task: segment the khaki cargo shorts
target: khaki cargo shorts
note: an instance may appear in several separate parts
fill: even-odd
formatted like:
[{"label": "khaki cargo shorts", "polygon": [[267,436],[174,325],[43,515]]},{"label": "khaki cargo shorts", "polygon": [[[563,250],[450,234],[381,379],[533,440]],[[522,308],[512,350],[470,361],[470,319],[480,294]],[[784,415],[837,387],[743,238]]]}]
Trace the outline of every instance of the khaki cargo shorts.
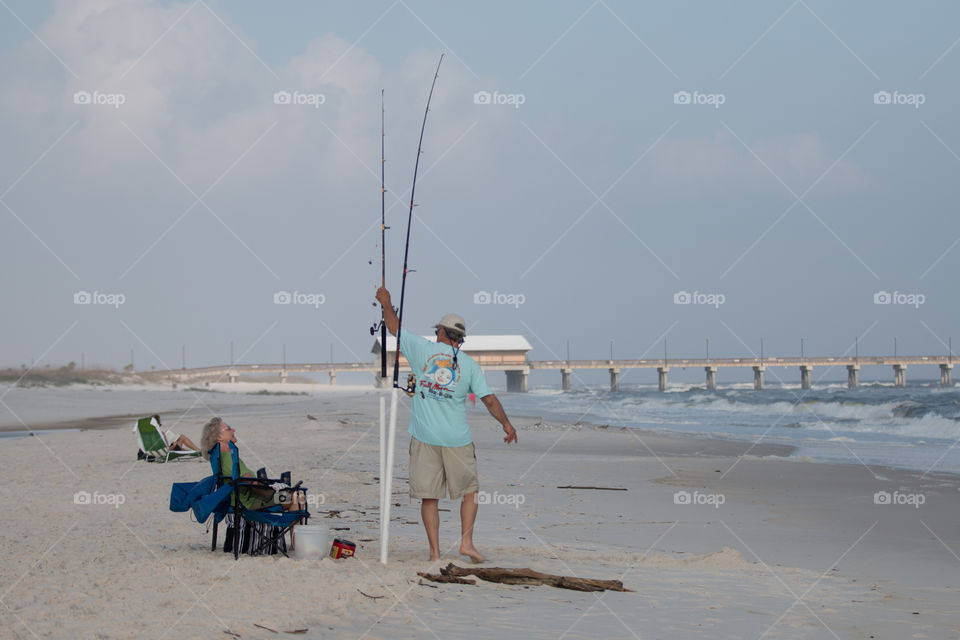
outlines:
[{"label": "khaki cargo shorts", "polygon": [[409,449],[410,460],[409,475],[410,497],[416,499],[444,499],[449,492],[450,499],[458,499],[479,489],[477,465],[474,443],[459,447],[445,447],[423,443],[412,436]]}]

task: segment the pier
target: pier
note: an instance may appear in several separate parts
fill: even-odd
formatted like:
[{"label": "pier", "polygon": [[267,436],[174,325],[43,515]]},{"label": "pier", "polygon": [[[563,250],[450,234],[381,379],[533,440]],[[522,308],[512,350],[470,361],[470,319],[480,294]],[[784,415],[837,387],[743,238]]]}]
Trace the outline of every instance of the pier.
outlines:
[{"label": "pier", "polygon": [[753,370],[754,389],[762,390],[764,386],[764,373],[768,367],[796,368],[799,372],[801,388],[811,389],[814,368],[846,367],[848,387],[853,388],[859,386],[859,373],[861,366],[879,365],[892,367],[894,385],[900,387],[906,387],[906,371],[908,366],[925,365],[938,365],[940,370],[940,385],[952,387],[952,355],[938,356],[879,356],[833,357],[696,358],[623,360],[562,360],[528,361],[529,370],[561,370],[561,385],[565,391],[570,389],[570,375],[574,369],[609,369],[611,391],[619,391],[619,372],[624,369],[656,369],[658,373],[658,389],[666,391],[670,368],[703,368],[705,375],[705,385],[708,390],[716,390],[718,373],[721,368],[749,368]]},{"label": "pier", "polygon": [[[481,365],[485,372],[500,371],[505,372],[508,392],[527,392],[529,372],[536,370],[559,370],[563,390],[570,390],[574,370],[608,369],[611,391],[619,391],[621,371],[631,369],[656,369],[659,390],[666,391],[668,384],[668,375],[671,369],[702,368],[705,374],[705,387],[710,390],[716,390],[721,369],[748,368],[753,370],[754,390],[764,389],[764,375],[768,367],[794,368],[798,373],[802,389],[812,389],[814,369],[846,367],[848,387],[855,388],[860,384],[860,367],[865,366],[891,366],[895,387],[906,387],[907,367],[924,366],[939,366],[941,386],[952,386],[952,355],[934,356],[899,356],[827,357],[699,358],[578,360],[526,360],[521,362],[503,357],[499,363],[488,357]],[[274,376],[283,384],[291,374],[327,374],[330,384],[336,384],[338,373],[368,372],[376,375],[380,368],[378,362],[362,363],[342,362],[337,363],[265,364],[237,364],[162,371],[142,372],[141,375],[184,383],[203,378],[213,378],[236,382],[242,376]],[[409,371],[404,360],[401,367],[401,382]],[[391,379],[381,380],[375,375],[375,379],[380,386],[389,386]]]}]

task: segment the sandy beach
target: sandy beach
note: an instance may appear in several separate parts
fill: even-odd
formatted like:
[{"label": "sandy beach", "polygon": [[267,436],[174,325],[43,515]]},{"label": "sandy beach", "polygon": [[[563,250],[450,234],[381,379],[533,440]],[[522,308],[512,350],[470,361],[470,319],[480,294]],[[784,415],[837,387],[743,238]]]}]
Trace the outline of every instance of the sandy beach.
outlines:
[{"label": "sandy beach", "polygon": [[[300,396],[141,392],[142,414],[160,411],[165,422],[198,441],[204,419],[217,412],[237,428],[240,452],[250,468],[266,467],[271,476],[288,469],[310,489],[312,523],[331,526],[331,534],[357,542],[357,558],[335,561],[329,558],[240,557],[210,550],[210,532],[187,515],[168,511],[170,485],[209,476],[208,463],[191,459],[161,465],[137,461],[131,425],[6,439],[0,443],[3,504],[10,513],[2,530],[0,636],[7,638],[266,638],[305,628],[304,638],[674,638],[957,638],[960,632],[957,602],[960,585],[960,477],[896,469],[821,463],[795,458],[791,447],[559,423],[515,416],[520,445],[504,446],[498,424],[478,409],[470,411],[483,490],[489,501],[480,508],[476,541],[491,567],[527,567],[548,573],[620,580],[633,592],[586,593],[540,586],[434,584],[416,575],[452,563],[467,565],[457,553],[458,503],[441,501],[442,562],[429,564],[418,504],[407,498],[407,405],[400,403],[389,565],[378,562],[378,402],[381,391],[329,388]],[[105,408],[101,416],[127,413],[133,391],[113,391],[121,409],[111,410],[103,391],[37,390],[12,391],[7,401],[29,407],[33,392],[64,401],[37,423],[68,427],[70,393]],[[92,504],[77,504],[78,491],[93,495]]]}]

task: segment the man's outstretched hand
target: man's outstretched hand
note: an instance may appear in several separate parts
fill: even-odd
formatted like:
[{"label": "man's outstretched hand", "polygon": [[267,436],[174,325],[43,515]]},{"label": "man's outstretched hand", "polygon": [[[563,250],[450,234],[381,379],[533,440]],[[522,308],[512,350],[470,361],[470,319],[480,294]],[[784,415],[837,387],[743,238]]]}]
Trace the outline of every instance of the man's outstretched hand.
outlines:
[{"label": "man's outstretched hand", "polygon": [[510,422],[501,404],[495,395],[491,393],[481,398],[482,402],[488,410],[491,415],[501,424],[505,433],[504,442],[508,444],[512,442],[518,442],[517,432]]}]

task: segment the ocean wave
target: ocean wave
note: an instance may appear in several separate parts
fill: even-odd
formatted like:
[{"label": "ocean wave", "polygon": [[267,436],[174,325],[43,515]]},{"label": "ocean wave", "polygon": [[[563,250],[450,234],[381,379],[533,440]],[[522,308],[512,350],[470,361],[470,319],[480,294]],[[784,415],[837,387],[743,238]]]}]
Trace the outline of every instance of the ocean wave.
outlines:
[{"label": "ocean wave", "polygon": [[813,430],[839,431],[882,434],[912,438],[928,438],[952,440],[960,438],[960,421],[929,413],[919,418],[906,418],[896,417],[883,421],[868,421],[855,424],[846,424],[814,423],[805,426]]},{"label": "ocean wave", "polygon": [[706,434],[727,433],[734,437],[752,437],[759,431],[791,438],[801,438],[814,432],[832,431],[838,437],[849,437],[857,433],[877,434],[871,441],[888,434],[891,442],[926,438],[939,440],[960,438],[960,389],[919,386],[903,389],[880,383],[851,390],[841,383],[827,389],[819,386],[811,391],[794,391],[781,384],[756,393],[748,383],[710,393],[696,386],[663,394],[645,385],[635,385],[616,393],[604,388],[580,389],[569,392],[546,390],[530,394],[520,403],[536,407],[536,413],[592,422],[652,428],[664,428]]},{"label": "ocean wave", "polygon": [[667,398],[649,397],[626,398],[608,403],[620,412],[671,411],[693,410],[714,412],[719,414],[728,413],[802,417],[809,416],[824,420],[828,419],[848,421],[857,421],[892,417],[894,408],[903,403],[892,402],[869,404],[863,402],[831,401],[812,399],[790,402],[785,400],[763,403],[740,401],[735,398],[702,394],[692,396],[681,402]]}]

